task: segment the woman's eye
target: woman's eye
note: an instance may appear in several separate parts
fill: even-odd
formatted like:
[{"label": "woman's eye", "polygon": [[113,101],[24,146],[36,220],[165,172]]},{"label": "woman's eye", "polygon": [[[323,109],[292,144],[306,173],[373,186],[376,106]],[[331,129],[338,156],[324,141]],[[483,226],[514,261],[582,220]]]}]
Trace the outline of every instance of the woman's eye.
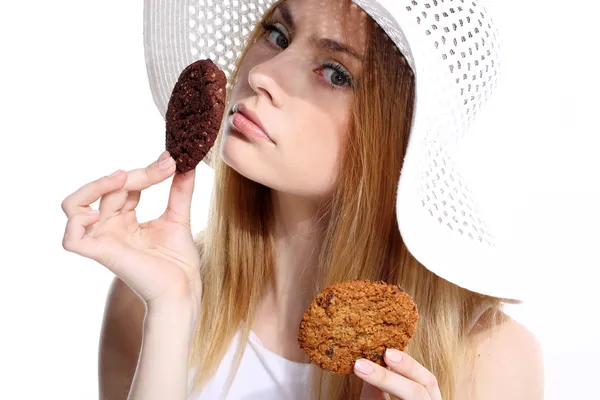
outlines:
[{"label": "woman's eye", "polygon": [[321,74],[326,81],[336,88],[351,87],[353,86],[353,82],[352,78],[349,73],[344,70],[340,65],[327,63],[323,66]]},{"label": "woman's eye", "polygon": [[265,24],[263,27],[267,34],[267,40],[277,46],[283,49],[288,48],[289,44],[288,40],[281,30],[275,25],[271,24]]},{"label": "woman's eye", "polygon": [[332,69],[326,69],[323,74],[323,76],[327,79],[333,84],[337,86],[344,86],[348,84],[348,79],[344,75],[337,71]]}]

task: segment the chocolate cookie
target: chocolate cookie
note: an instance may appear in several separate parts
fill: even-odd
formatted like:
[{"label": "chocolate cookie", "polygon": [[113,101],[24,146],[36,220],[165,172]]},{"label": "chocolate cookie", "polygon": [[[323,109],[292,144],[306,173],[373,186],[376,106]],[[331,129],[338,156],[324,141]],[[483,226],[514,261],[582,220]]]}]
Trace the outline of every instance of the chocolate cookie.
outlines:
[{"label": "chocolate cookie", "polygon": [[411,297],[401,287],[383,282],[373,282],[366,280],[355,280],[336,284],[324,289],[309,306],[301,321],[298,341],[301,347],[309,356],[311,361],[323,369],[331,372],[345,374],[353,373],[353,365],[358,358],[366,358],[382,366],[386,366],[383,357],[385,350],[389,348],[404,350],[416,331],[418,319],[418,311]]},{"label": "chocolate cookie", "polygon": [[227,80],[225,75],[211,59],[195,61],[184,69],[175,85],[170,98],[166,115],[166,148],[176,162],[176,172],[185,173],[195,168],[202,161],[214,144],[220,129],[226,102],[226,88]]}]

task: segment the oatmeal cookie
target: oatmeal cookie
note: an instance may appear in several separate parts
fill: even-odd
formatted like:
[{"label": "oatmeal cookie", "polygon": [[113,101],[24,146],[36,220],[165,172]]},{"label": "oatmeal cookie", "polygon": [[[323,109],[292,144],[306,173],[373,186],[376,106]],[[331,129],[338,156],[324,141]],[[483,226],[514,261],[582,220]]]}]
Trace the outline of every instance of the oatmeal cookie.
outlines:
[{"label": "oatmeal cookie", "polygon": [[385,350],[389,348],[404,350],[417,329],[418,315],[417,308],[411,297],[400,287],[382,282],[374,282],[366,280],[354,280],[332,285],[319,293],[304,314],[301,321],[298,341],[301,347],[308,355],[313,363],[325,370],[336,373],[345,374],[353,373],[353,365],[358,358],[366,358],[382,366],[386,366],[383,357]]}]

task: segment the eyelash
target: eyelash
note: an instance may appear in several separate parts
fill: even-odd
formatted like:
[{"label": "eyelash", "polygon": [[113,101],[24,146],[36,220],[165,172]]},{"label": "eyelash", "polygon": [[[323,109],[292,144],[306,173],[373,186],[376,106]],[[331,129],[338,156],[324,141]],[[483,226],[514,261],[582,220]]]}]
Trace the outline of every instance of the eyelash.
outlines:
[{"label": "eyelash", "polygon": [[[320,69],[332,69],[343,76],[348,83],[346,86],[333,85],[327,82],[326,81],[326,85],[333,90],[347,90],[354,87],[354,82],[351,76],[343,67],[338,64],[330,63],[324,63]],[[275,31],[284,36],[285,36],[283,32],[275,25],[278,22],[270,20],[262,22],[262,29],[267,32],[271,32]],[[268,36],[264,39],[268,42]],[[322,73],[318,75],[323,76]]]}]

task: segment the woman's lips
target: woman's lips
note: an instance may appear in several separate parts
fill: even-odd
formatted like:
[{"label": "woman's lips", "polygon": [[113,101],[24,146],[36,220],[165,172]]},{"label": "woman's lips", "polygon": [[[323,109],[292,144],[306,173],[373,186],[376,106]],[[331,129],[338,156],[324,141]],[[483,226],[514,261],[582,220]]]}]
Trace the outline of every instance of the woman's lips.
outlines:
[{"label": "woman's lips", "polygon": [[267,133],[266,133],[260,120],[255,114],[240,104],[239,106],[234,108],[234,113],[229,119],[232,126],[243,134],[264,139],[272,143],[275,143]]}]

